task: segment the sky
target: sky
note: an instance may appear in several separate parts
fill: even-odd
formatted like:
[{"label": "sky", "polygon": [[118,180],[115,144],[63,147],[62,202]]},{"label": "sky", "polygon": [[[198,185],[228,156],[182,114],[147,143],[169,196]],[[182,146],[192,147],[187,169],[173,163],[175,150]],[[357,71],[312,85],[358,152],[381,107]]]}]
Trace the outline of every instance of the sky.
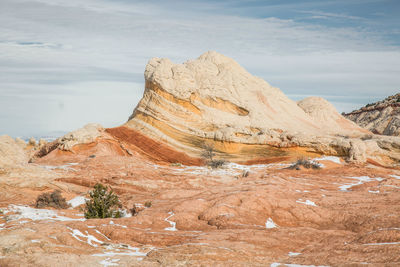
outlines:
[{"label": "sky", "polygon": [[151,57],[168,58],[178,64],[199,56],[206,51],[213,50],[233,58],[251,73],[264,79],[272,85],[281,89],[291,99],[298,100],[308,96],[321,96],[332,102],[340,112],[347,112],[400,92],[400,0],[311,0],[307,1],[293,0],[252,0],[202,1],[158,0],[152,1],[112,0],[0,0],[0,133],[18,137],[57,135],[79,128],[88,123],[95,122],[107,127],[118,126],[126,121],[141,98],[144,90],[144,68]]}]

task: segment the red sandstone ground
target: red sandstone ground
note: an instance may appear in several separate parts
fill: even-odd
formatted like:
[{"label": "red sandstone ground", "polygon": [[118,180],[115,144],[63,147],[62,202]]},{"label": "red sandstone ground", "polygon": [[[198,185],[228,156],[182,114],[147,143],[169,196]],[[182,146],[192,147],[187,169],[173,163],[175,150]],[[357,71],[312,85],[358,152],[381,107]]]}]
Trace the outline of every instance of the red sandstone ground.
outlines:
[{"label": "red sandstone ground", "polygon": [[[223,266],[278,266],[282,264],[348,266],[368,265],[375,266],[399,266],[400,258],[400,170],[388,169],[371,165],[351,165],[320,161],[326,166],[319,170],[286,170],[285,165],[277,164],[244,166],[232,164],[218,170],[211,170],[205,167],[176,166],[170,162],[199,163],[198,159],[189,158],[155,142],[150,152],[137,139],[130,142],[122,142],[123,132],[113,133],[122,140],[110,138],[75,147],[73,152],[53,151],[33,164],[65,167],[52,170],[58,174],[58,178],[47,186],[35,187],[19,187],[0,182],[0,209],[3,213],[0,217],[0,266]],[[117,219],[99,219],[83,220],[81,207],[56,211],[44,218],[45,211],[27,210],[23,205],[33,206],[37,195],[58,188],[68,200],[86,194],[97,181],[111,186],[119,196],[125,209],[130,210],[135,204],[143,209],[136,216]],[[40,212],[29,219],[26,211]],[[152,205],[149,209],[141,206],[147,201],[151,201]],[[160,151],[156,159],[154,151]],[[250,175],[243,175],[246,169]]]}]

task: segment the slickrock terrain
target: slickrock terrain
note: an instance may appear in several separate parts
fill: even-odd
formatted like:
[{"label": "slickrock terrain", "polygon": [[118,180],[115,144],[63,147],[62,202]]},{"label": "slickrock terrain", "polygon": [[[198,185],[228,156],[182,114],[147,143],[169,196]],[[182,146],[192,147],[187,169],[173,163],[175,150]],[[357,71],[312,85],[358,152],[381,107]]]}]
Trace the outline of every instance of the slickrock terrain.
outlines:
[{"label": "slickrock terrain", "polygon": [[[375,135],[341,116],[330,103],[319,97],[307,98],[297,103],[287,98],[280,90],[249,74],[233,60],[214,52],[207,52],[197,59],[181,64],[174,64],[166,59],[152,59],[146,67],[144,96],[126,124],[113,128],[105,128],[96,124],[89,124],[49,143],[17,140],[7,136],[0,136],[0,266],[311,266],[396,266],[400,264],[400,138]],[[83,211],[88,193],[97,182],[111,187],[121,200],[123,218],[84,219]],[[71,206],[65,209],[35,208],[35,201],[40,194],[59,190]],[[228,161],[219,168],[206,167],[205,144],[216,150],[216,158]],[[304,158],[310,158],[311,169],[294,164],[304,162]]]},{"label": "slickrock terrain", "polygon": [[[49,154],[36,162],[34,166],[50,170],[57,178],[45,186],[38,187],[10,185],[3,182],[5,175],[0,175],[0,248],[0,266],[201,266],[276,266],[280,263],[305,265],[382,264],[390,263],[395,265],[400,263],[400,207],[400,171],[369,165],[348,165],[336,157],[315,159],[324,166],[319,170],[286,170],[287,163],[244,166],[230,163],[220,169],[213,170],[203,166],[190,166],[155,162],[140,154],[140,150],[130,149],[132,155],[117,155],[122,152],[108,142],[98,141],[78,147],[75,151],[79,156],[70,152]],[[87,191],[97,182],[111,185],[122,201],[124,209],[129,210],[136,206],[140,212],[134,216],[117,219],[95,219],[85,220],[80,209]],[[40,193],[49,192],[56,188],[60,189],[73,206],[69,209],[59,210],[33,208],[34,201]],[[36,178],[22,177],[28,183]],[[106,145],[111,150],[103,155]],[[151,207],[143,207],[150,200]],[[96,153],[94,157],[82,155]]]},{"label": "slickrock terrain", "polygon": [[369,104],[359,109],[343,115],[351,121],[353,121],[362,127],[369,130],[374,133],[384,135],[400,136],[400,93],[389,97],[381,101],[375,103]]},{"label": "slickrock terrain", "polygon": [[322,98],[312,97],[296,103],[285,96],[281,90],[273,87],[263,80],[251,75],[232,59],[211,51],[202,55],[197,59],[188,61],[182,64],[174,64],[168,59],[152,58],[145,69],[145,91],[142,99],[127,122],[124,126],[138,131],[151,138],[160,140],[193,157],[197,157],[201,154],[203,143],[212,143],[220,157],[237,162],[260,162],[267,157],[269,161],[277,159],[324,154],[346,157],[350,161],[364,162],[369,159],[384,165],[396,164],[400,158],[400,139],[376,136],[341,116],[332,105]]}]

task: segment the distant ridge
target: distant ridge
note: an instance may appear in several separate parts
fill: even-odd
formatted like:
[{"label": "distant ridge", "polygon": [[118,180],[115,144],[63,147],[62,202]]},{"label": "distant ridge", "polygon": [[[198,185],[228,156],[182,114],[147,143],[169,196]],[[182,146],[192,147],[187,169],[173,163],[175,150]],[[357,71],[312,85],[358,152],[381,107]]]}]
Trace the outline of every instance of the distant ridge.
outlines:
[{"label": "distant ridge", "polygon": [[343,115],[353,121],[362,127],[371,131],[376,134],[396,136],[400,136],[400,93],[390,96],[383,100],[373,103],[367,105],[359,109]]}]

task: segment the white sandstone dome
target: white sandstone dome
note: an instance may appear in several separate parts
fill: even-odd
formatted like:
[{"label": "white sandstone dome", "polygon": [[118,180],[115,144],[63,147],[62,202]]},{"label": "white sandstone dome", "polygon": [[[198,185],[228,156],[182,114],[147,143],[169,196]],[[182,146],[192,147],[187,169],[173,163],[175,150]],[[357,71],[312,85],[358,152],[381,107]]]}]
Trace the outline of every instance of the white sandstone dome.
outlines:
[{"label": "white sandstone dome", "polygon": [[323,98],[314,96],[312,97],[308,97],[296,103],[301,108],[317,123],[328,131],[332,133],[353,134],[368,133],[368,131],[360,127],[351,121],[343,117],[330,102]]}]

